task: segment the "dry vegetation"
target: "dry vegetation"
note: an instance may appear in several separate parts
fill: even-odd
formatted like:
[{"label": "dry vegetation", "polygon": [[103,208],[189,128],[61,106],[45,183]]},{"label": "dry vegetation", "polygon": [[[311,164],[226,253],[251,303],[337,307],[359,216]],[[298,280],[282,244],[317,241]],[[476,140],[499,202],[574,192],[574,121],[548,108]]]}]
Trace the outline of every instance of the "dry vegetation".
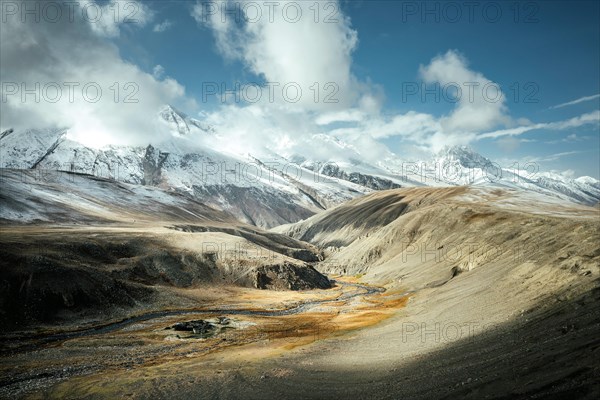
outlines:
[{"label": "dry vegetation", "polygon": [[[354,200],[298,223],[266,232],[238,223],[181,218],[131,223],[116,218],[99,226],[5,225],[1,235],[3,250],[3,281],[15,289],[2,299],[6,327],[0,396],[42,398],[240,398],[410,398],[561,397],[597,398],[600,351],[600,222],[597,208],[568,205],[515,192],[460,187],[401,189],[379,192]],[[333,288],[297,292],[252,289],[255,268],[288,263],[302,267],[308,261],[337,281]],[[82,328],[135,315],[172,309],[187,310],[185,315],[166,314],[127,323],[114,330],[49,342],[35,341],[51,333]],[[233,322],[206,339],[165,329],[177,322],[199,319],[213,320],[227,314]],[[271,270],[269,278],[274,280],[281,270]],[[21,343],[31,344],[27,351],[18,348]],[[282,312],[300,307],[294,314]],[[227,310],[245,311],[228,315]]]}]

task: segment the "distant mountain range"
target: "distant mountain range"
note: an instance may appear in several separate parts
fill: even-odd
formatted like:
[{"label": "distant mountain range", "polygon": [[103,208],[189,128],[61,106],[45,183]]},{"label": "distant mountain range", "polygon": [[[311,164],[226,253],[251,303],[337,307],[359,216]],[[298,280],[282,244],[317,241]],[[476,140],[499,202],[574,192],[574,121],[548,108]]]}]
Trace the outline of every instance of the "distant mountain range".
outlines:
[{"label": "distant mountain range", "polygon": [[362,160],[360,154],[352,145],[325,135],[315,135],[312,139],[326,150],[331,149],[337,156],[335,160],[311,159],[304,155],[282,156],[266,150],[263,154],[253,156],[228,153],[212,148],[209,141],[198,142],[190,139],[199,135],[219,137],[216,129],[205,123],[190,117],[170,106],[165,106],[158,115],[172,128],[168,139],[158,144],[142,146],[109,146],[99,149],[90,148],[68,138],[68,129],[34,129],[18,131],[10,129],[0,134],[0,167],[16,169],[38,169],[42,178],[45,170],[58,170],[76,172],[114,179],[126,183],[156,187],[189,195],[205,204],[227,212],[241,221],[265,228],[297,221],[356,197],[378,190],[410,186],[443,186],[472,185],[525,190],[579,204],[594,205],[600,201],[600,181],[590,177],[568,179],[560,175],[535,171],[531,168],[509,170],[502,167],[467,147],[447,147],[428,160],[406,161],[394,156],[376,165]]}]

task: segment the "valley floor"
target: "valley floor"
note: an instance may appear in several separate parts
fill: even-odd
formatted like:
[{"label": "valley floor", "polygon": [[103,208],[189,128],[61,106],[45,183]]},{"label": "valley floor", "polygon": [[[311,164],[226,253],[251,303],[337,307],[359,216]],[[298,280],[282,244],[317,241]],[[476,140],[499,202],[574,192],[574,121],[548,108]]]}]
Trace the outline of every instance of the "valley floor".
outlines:
[{"label": "valley floor", "polygon": [[[226,358],[233,362],[248,355],[255,360],[281,355],[330,337],[343,336],[346,332],[375,324],[389,317],[409,299],[401,293],[385,293],[383,289],[357,284],[342,278],[337,278],[333,289],[304,292],[266,292],[262,290],[226,287],[215,290],[204,288],[181,290],[177,295],[183,297],[204,297],[203,307],[161,310],[140,314],[129,319],[98,325],[91,323],[64,328],[48,327],[34,331],[14,331],[6,335],[2,346],[0,396],[7,398],[22,397],[44,397],[120,396],[123,388],[98,386],[93,382],[98,379],[116,382],[121,376],[170,364],[185,363],[194,360],[209,369],[213,358]],[[214,322],[227,317],[227,324],[214,334],[206,335],[175,331],[170,327],[179,322],[201,319]],[[88,393],[89,386],[78,393],[61,393],[64,389],[59,383],[66,383],[70,391],[79,391],[77,385],[90,383],[94,388]],[[148,388],[134,384],[142,392]],[[213,294],[213,299],[207,299],[206,292]]]},{"label": "valley floor", "polygon": [[[200,318],[209,319],[228,314],[201,313],[157,318],[131,324],[112,332],[88,335],[3,355],[1,360],[2,380],[1,397],[54,398],[268,398],[457,398],[596,398],[600,391],[598,379],[600,351],[600,291],[596,289],[575,298],[566,297],[551,305],[539,304],[528,310],[515,310],[518,316],[502,323],[491,323],[496,317],[476,321],[474,315],[457,310],[452,320],[442,323],[429,321],[432,315],[443,312],[440,306],[424,313],[421,306],[440,301],[440,294],[430,289],[408,295],[397,291],[377,292],[369,296],[358,287],[347,285],[341,279],[333,290],[301,293],[271,292],[266,303],[261,291],[247,289],[231,291],[248,303],[228,304],[233,309],[245,309],[253,303],[252,311],[279,309],[307,301],[316,302],[304,312],[288,316],[229,315],[235,328],[205,339],[165,330],[175,322]],[[343,294],[361,291],[361,295],[343,301]]]},{"label": "valley floor", "polygon": [[[574,398],[593,399],[600,398],[600,227],[597,210],[589,207],[538,201],[507,191],[486,191],[470,188],[420,188],[379,192],[350,202],[293,225],[280,227],[281,234],[240,224],[215,211],[192,204],[198,214],[190,220],[178,206],[167,222],[133,207],[129,216],[110,220],[103,211],[99,223],[79,217],[75,223],[4,226],[0,234],[2,299],[0,361],[0,398],[301,399]],[[334,287],[296,291],[284,290],[289,282],[311,285],[312,267],[329,275]],[[176,324],[202,319],[217,327],[210,334],[175,330]],[[471,244],[459,257],[431,257],[458,244]],[[272,290],[257,290],[256,272],[263,267],[273,268],[263,278]],[[207,251],[205,244],[224,246],[234,252]],[[250,245],[261,252],[247,251],[238,245]]]}]

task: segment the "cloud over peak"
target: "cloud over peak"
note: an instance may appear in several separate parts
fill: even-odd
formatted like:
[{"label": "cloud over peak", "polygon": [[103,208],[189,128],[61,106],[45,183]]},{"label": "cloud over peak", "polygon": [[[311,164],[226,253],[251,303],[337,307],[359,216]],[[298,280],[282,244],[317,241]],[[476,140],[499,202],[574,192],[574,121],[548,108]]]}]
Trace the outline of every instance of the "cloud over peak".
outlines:
[{"label": "cloud over peak", "polygon": [[[217,48],[225,59],[242,61],[251,72],[267,81],[276,83],[282,86],[292,83],[298,84],[302,91],[302,95],[298,102],[293,103],[293,108],[301,107],[307,111],[339,109],[356,105],[362,95],[369,95],[367,84],[358,81],[351,71],[352,55],[358,44],[358,34],[351,26],[350,19],[341,12],[338,1],[328,2],[334,9],[336,15],[327,19],[314,11],[317,3],[304,2],[248,3],[230,0],[225,0],[212,3],[197,2],[193,9],[192,15],[200,25],[209,28],[215,37]],[[318,3],[321,8],[324,3]]]},{"label": "cloud over peak", "polygon": [[510,122],[504,96],[499,85],[488,79],[481,73],[469,69],[467,58],[452,49],[444,54],[433,58],[429,64],[425,66],[421,65],[419,69],[420,75],[426,84],[437,84],[441,86],[440,90],[455,90],[456,104],[454,110],[448,115],[441,118],[440,123],[444,131],[449,133],[473,132],[492,128],[500,124],[506,124]]},{"label": "cloud over peak", "polygon": [[[50,127],[69,128],[69,137],[84,144],[97,147],[108,144],[144,144],[161,139],[162,133],[154,117],[165,103],[185,103],[194,101],[186,97],[184,87],[172,78],[158,79],[133,64],[122,59],[116,46],[105,37],[118,34],[119,25],[128,23],[125,17],[107,20],[99,25],[82,16],[82,12],[74,12],[72,20],[65,17],[54,23],[36,23],[34,19],[21,20],[20,16],[8,16],[0,25],[2,40],[2,57],[0,61],[2,88],[2,113],[1,128],[45,128]],[[56,3],[62,8],[62,16],[70,15],[66,3]],[[145,11],[136,16],[140,21],[148,15]],[[113,0],[98,8],[104,9],[112,4]],[[116,2],[123,12],[125,2]],[[145,10],[141,3],[138,10]],[[127,2],[133,6],[139,2]]]}]

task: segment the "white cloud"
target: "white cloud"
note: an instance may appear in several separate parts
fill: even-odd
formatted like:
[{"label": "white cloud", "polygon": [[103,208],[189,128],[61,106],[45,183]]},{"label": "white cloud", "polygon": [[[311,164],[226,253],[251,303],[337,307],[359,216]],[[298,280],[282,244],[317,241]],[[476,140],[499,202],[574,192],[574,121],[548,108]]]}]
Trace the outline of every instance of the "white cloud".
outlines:
[{"label": "white cloud", "polygon": [[506,137],[502,137],[497,140],[496,144],[503,150],[507,152],[511,152],[515,150],[520,147],[521,143],[530,143],[537,142],[537,140],[533,139],[521,138],[517,138],[513,136],[508,136]]},{"label": "white cloud", "polygon": [[289,148],[290,135],[295,140],[303,137],[307,137],[315,132],[315,125],[305,114],[286,112],[273,105],[267,106],[258,104],[242,107],[234,105],[227,105],[220,108],[216,111],[208,114],[206,118],[207,123],[218,127],[223,140],[217,140],[211,143],[210,146],[223,151],[241,154],[258,154],[263,152],[265,148],[278,152]]},{"label": "white cloud", "polygon": [[362,121],[365,117],[365,113],[357,109],[349,109],[345,110],[323,113],[318,116],[315,121],[319,125],[328,125],[337,122],[357,122]]},{"label": "white cloud", "polygon": [[[59,23],[36,23],[30,18],[23,24],[19,18],[8,18],[6,23],[0,24],[2,43],[2,57],[0,61],[0,77],[5,89],[8,82],[18,86],[18,93],[10,95],[5,91],[6,101],[2,103],[2,128],[36,128],[59,127],[70,128],[69,137],[91,146],[100,146],[106,144],[146,144],[162,139],[164,132],[158,123],[157,113],[165,103],[186,104],[192,101],[185,96],[185,88],[176,81],[170,78],[159,81],[133,64],[121,59],[118,48],[100,35],[78,12],[74,22],[64,19]],[[37,93],[38,99],[32,94],[22,97],[21,85]],[[71,82],[73,97],[70,97],[68,82]],[[102,94],[97,97],[96,88],[100,88]],[[68,10],[63,9],[63,15],[67,15]]]},{"label": "white cloud", "polygon": [[[313,136],[320,133],[335,134],[329,125],[339,123],[354,125],[375,117],[379,114],[384,97],[382,88],[368,81],[362,82],[352,74],[352,54],[358,43],[357,33],[351,26],[350,20],[341,12],[338,1],[330,2],[338,11],[333,22],[325,22],[323,18],[315,21],[311,2],[280,2],[270,10],[266,3],[251,2],[252,6],[246,9],[250,22],[245,22],[231,14],[221,15],[220,10],[224,7],[231,11],[241,4],[242,14],[246,3],[233,1],[221,1],[208,4],[198,1],[193,9],[192,15],[200,25],[211,30],[215,38],[217,49],[226,60],[237,60],[242,62],[248,70],[265,81],[278,84],[272,103],[266,95],[257,103],[249,105],[229,104],[209,114],[209,122],[219,126],[220,132],[227,136],[225,150],[244,152],[259,152],[264,146],[281,154],[320,154],[327,159],[334,156],[336,149],[319,140],[315,141]],[[369,159],[380,153],[385,146],[377,142],[367,133],[360,130],[356,132],[344,131],[345,140],[362,143],[364,156]],[[298,84],[303,94],[297,102],[286,101],[280,92],[285,84]],[[296,22],[290,22],[289,16],[294,16],[296,6],[301,7],[301,18]],[[256,7],[260,7],[261,18],[256,19]]]},{"label": "white cloud", "polygon": [[139,0],[111,0],[102,5],[98,1],[90,0],[83,0],[72,3],[77,7],[81,8],[81,10],[77,9],[74,14],[82,15],[84,20],[88,22],[93,32],[100,36],[112,38],[119,36],[121,27],[125,26],[132,27],[142,27],[148,24],[153,18],[154,14],[148,6]]},{"label": "white cloud", "polygon": [[165,70],[163,66],[160,65],[156,65],[153,69],[153,76],[158,80],[159,80],[163,78],[165,74]]},{"label": "white cloud", "polygon": [[170,20],[166,20],[162,22],[154,25],[153,30],[153,32],[160,33],[161,33],[169,29],[173,24]]},{"label": "white cloud", "polygon": [[564,107],[577,104],[580,103],[593,100],[600,98],[600,94],[596,94],[596,95],[582,97],[578,99],[568,102],[549,107],[549,109],[555,109]]},{"label": "white cloud", "polygon": [[[410,111],[403,114],[389,115],[374,113],[367,115],[356,112],[346,111],[339,120],[348,120],[351,115],[357,123],[354,127],[337,128],[333,133],[343,135],[362,133],[380,139],[395,136],[399,137],[404,141],[409,142],[436,152],[445,146],[468,144],[476,140],[478,133],[495,126],[516,123],[508,116],[503,93],[497,92],[500,87],[480,73],[469,69],[467,59],[455,51],[449,51],[442,55],[433,58],[429,64],[419,68],[420,75],[428,89],[436,89],[444,94],[445,89],[452,86],[461,90],[457,96],[454,108],[449,114],[438,117],[430,114]],[[322,117],[319,121],[331,122],[329,118]],[[529,120],[519,120],[520,123],[529,123]],[[494,101],[497,95],[499,100]]]},{"label": "white cloud", "polygon": [[546,141],[545,143],[549,144],[568,143],[572,143],[579,142],[590,139],[590,136],[578,136],[577,134],[573,133],[572,133],[561,139]]},{"label": "white cloud", "polygon": [[587,113],[567,120],[547,123],[539,123],[523,126],[484,133],[477,136],[477,140],[489,138],[496,138],[504,136],[516,136],[534,130],[544,129],[555,130],[561,130],[579,127],[585,125],[596,125],[600,123],[600,111],[596,111]]},{"label": "white cloud", "polygon": [[[280,143],[283,137],[288,149],[316,132],[338,135],[345,141],[358,141],[368,138],[371,144],[377,139],[399,136],[404,141],[434,150],[453,144],[467,144],[475,139],[479,132],[498,126],[515,123],[508,117],[503,94],[493,92],[498,86],[479,72],[470,70],[466,59],[456,51],[450,51],[431,60],[429,64],[420,68],[420,75],[425,82],[443,85],[458,82],[464,93],[448,115],[440,117],[414,111],[398,114],[382,114],[381,107],[385,97],[381,88],[369,81],[361,82],[352,73],[352,54],[358,43],[357,32],[352,28],[349,18],[338,12],[336,23],[315,23],[310,2],[300,3],[303,18],[292,24],[284,18],[282,11],[290,2],[284,2],[272,9],[272,19],[267,6],[260,7],[260,18],[256,18],[256,2],[244,12],[244,3],[225,0],[208,5],[203,2],[197,2],[191,13],[198,23],[212,31],[219,51],[226,60],[240,60],[252,72],[268,82],[286,83],[297,82],[304,91],[301,101],[291,104],[276,98],[274,103],[260,102],[247,107],[227,105],[211,115],[214,122],[224,122],[223,130],[239,138],[243,133],[246,144],[252,136],[259,142],[268,142],[271,137],[274,143]],[[333,81],[339,90],[336,94],[337,103],[316,102],[308,89],[316,82],[320,85],[322,98],[324,84]],[[235,11],[251,20],[236,19]],[[493,99],[497,94],[501,95],[497,102]],[[372,154],[382,154],[379,149]]]},{"label": "white cloud", "polygon": [[364,126],[371,135],[376,138],[384,138],[392,136],[402,136],[418,142],[425,140],[430,135],[440,131],[441,127],[438,121],[432,115],[411,111],[405,114],[396,115],[387,119],[383,118],[366,121]]},{"label": "white cloud", "polygon": [[[482,89],[487,85],[491,88],[498,86],[480,73],[469,69],[467,61],[463,56],[454,51],[448,51],[445,55],[435,57],[427,66],[421,66],[419,72],[424,81],[429,84],[437,83],[441,86],[457,84],[463,88],[462,95],[453,110],[445,116],[437,117],[429,114],[412,111],[398,115],[366,115],[356,112],[348,111],[337,114],[339,120],[356,121],[355,126],[334,129],[331,134],[356,136],[361,133],[370,135],[374,138],[379,139],[397,136],[405,142],[411,142],[422,148],[437,151],[446,146],[468,144],[485,138],[501,138],[497,144],[506,151],[513,151],[522,143],[536,141],[532,139],[513,137],[535,130],[543,129],[554,130],[564,130],[586,125],[598,125],[600,118],[600,111],[591,112],[567,120],[547,123],[533,123],[524,117],[514,120],[508,116],[504,95],[496,102],[490,100]],[[484,130],[501,125],[513,127],[486,132]],[[320,118],[318,122],[330,122],[335,119],[328,115]],[[575,134],[571,134],[565,140],[571,141],[580,140]],[[494,89],[490,89],[490,95],[495,96]],[[469,86],[475,89],[469,94]]]},{"label": "white cloud", "polygon": [[[275,99],[281,105],[309,111],[338,110],[356,105],[362,96],[370,96],[370,86],[358,81],[351,71],[352,53],[357,47],[358,40],[357,33],[351,26],[350,19],[338,11],[335,22],[315,21],[311,2],[278,2],[272,9],[264,3],[252,2],[252,7],[240,7],[238,1],[226,0],[214,2],[216,9],[210,9],[205,2],[198,2],[193,9],[192,15],[201,25],[209,28],[213,32],[218,50],[226,59],[242,61],[252,73],[262,77],[269,82],[275,82],[282,86],[292,83],[297,83],[303,92],[299,101],[291,104],[278,95]],[[228,14],[224,15],[219,11],[225,9],[234,10],[237,8],[250,22],[236,21],[236,16]],[[297,22],[290,22],[297,11],[301,16]],[[316,82],[319,92],[315,98]],[[339,9],[338,2],[331,2]]]},{"label": "white cloud", "polygon": [[540,157],[537,157],[529,158],[528,161],[533,162],[542,162],[555,161],[561,158],[577,154],[585,153],[585,151],[568,151],[566,152],[562,152],[544,156]]},{"label": "white cloud", "polygon": [[576,177],[575,175],[575,171],[572,169],[569,169],[561,171],[553,170],[552,170],[549,172],[554,173],[561,175],[566,178],[570,179],[574,179]]},{"label": "white cloud", "polygon": [[[461,92],[457,95],[454,108],[448,115],[437,117],[430,114],[413,111],[397,115],[373,114],[355,119],[358,125],[353,128],[341,128],[334,130],[336,134],[355,134],[360,131],[378,139],[396,136],[436,152],[445,146],[468,144],[476,139],[478,132],[500,125],[515,124],[507,114],[504,97],[496,84],[480,73],[469,69],[467,59],[455,51],[449,51],[443,55],[433,58],[429,64],[419,68],[419,72],[428,89],[437,88],[441,92],[451,86],[460,88]],[[361,116],[360,113],[347,112],[343,115]],[[498,96],[498,101],[493,101]]]},{"label": "white cloud", "polygon": [[507,115],[507,110],[504,96],[501,91],[499,85],[486,78],[483,74],[470,70],[466,58],[457,52],[451,50],[443,55],[434,58],[429,65],[420,67],[419,72],[424,81],[429,84],[436,83],[442,88],[457,88],[459,94],[457,103],[453,111],[447,116],[442,117],[439,121],[444,132],[450,133],[469,132],[485,130],[501,124],[510,124],[510,119]]}]

